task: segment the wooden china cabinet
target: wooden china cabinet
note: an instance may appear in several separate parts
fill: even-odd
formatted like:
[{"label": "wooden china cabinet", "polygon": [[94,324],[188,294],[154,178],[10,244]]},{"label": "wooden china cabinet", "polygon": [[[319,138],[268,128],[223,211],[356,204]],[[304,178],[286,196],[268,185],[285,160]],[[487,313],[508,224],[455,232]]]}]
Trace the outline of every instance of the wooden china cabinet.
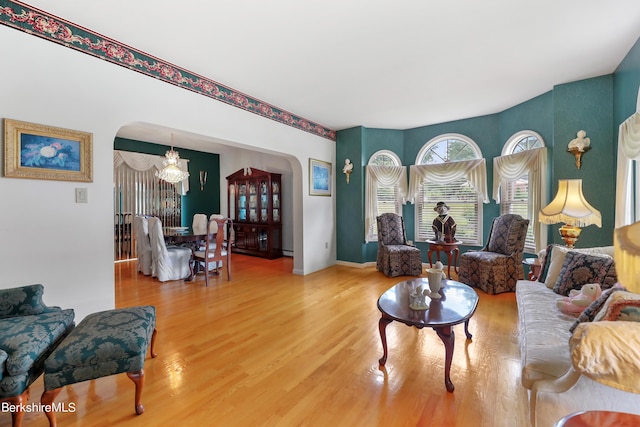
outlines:
[{"label": "wooden china cabinet", "polygon": [[244,168],[226,177],[228,184],[228,197],[229,217],[234,220],[235,239],[234,252],[258,256],[271,259],[282,257],[282,225],[281,174],[272,173],[252,168]]}]

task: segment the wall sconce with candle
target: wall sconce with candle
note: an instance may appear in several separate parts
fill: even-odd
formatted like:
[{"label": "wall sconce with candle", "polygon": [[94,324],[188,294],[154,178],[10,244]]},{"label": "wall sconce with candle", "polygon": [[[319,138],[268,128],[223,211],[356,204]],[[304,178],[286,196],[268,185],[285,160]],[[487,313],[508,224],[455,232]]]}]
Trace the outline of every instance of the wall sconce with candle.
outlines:
[{"label": "wall sconce with candle", "polygon": [[581,169],[581,160],[583,154],[590,150],[590,138],[586,137],[586,133],[583,129],[577,132],[577,137],[571,141],[568,145],[568,152],[572,153],[575,157],[575,162],[577,169]]},{"label": "wall sconce with candle", "polygon": [[350,176],[353,170],[353,165],[350,160],[349,158],[345,159],[345,164],[343,168],[343,172],[346,176],[346,180],[347,184],[348,184],[350,180]]},{"label": "wall sconce with candle", "polygon": [[200,187],[201,191],[204,191],[204,187],[207,181],[208,172],[203,170],[200,170],[199,173]]}]

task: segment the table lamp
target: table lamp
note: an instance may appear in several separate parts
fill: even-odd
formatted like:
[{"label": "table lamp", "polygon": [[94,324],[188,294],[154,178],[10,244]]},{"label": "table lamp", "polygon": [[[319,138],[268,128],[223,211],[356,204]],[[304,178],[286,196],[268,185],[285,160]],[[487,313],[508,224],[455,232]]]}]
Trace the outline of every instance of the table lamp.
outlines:
[{"label": "table lamp", "polygon": [[601,228],[602,224],[601,213],[586,201],[582,191],[582,179],[571,179],[567,180],[559,180],[557,193],[554,199],[545,207],[539,212],[539,221],[546,224],[565,223],[559,230],[560,234],[569,248],[573,248],[581,233],[581,228],[594,224]]},{"label": "table lamp", "polygon": [[614,253],[615,267],[619,282],[631,292],[640,293],[640,221],[633,224],[619,228],[614,231]]}]

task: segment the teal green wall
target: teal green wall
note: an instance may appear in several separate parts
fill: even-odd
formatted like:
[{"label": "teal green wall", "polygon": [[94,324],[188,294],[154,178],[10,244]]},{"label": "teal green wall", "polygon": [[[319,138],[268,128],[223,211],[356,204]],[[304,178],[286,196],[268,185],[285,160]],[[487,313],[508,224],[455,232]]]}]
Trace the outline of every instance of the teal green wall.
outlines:
[{"label": "teal green wall", "polygon": [[[361,263],[363,259],[375,259],[377,252],[377,243],[365,244],[365,227],[364,223],[365,207],[365,167],[372,154],[379,150],[385,149],[395,152],[402,160],[403,154],[403,132],[395,130],[375,129],[370,129],[363,127],[355,127],[338,132],[336,148],[337,170],[336,198],[337,212],[337,245],[339,253],[338,259],[351,262]],[[350,159],[354,166],[349,185],[346,182],[346,178],[341,171],[346,158]]]},{"label": "teal green wall", "polygon": [[[487,162],[488,189],[490,198],[493,184],[493,158],[500,155],[504,143],[515,133],[522,130],[533,130],[542,136],[548,148],[548,200],[555,195],[558,179],[583,179],[583,191],[588,201],[603,214],[602,228],[591,226],[584,228],[578,245],[582,247],[611,245],[614,221],[617,132],[619,124],[635,112],[640,80],[640,39],[622,62],[614,74],[558,85],[551,91],[496,114],[405,130],[370,129],[361,127],[337,131],[337,158],[340,165],[346,157],[360,160],[360,164],[355,163],[350,185],[340,181],[344,178],[339,175],[336,195],[338,232],[337,259],[358,263],[376,261],[377,243],[364,244],[364,166],[373,152],[382,149],[388,149],[398,154],[404,166],[414,164],[417,153],[430,139],[445,133],[458,133],[468,136],[478,144]],[[582,128],[591,140],[591,150],[584,154],[582,167],[579,171],[575,165],[575,157],[567,151],[567,145]],[[493,201],[483,206],[483,225],[485,242],[492,218],[499,215],[499,206]],[[408,204],[403,207],[408,239],[414,240],[414,205]],[[551,225],[549,229],[549,243],[563,243],[557,231],[560,225]],[[422,259],[426,262],[427,245],[423,243],[416,243],[422,250]]]},{"label": "teal green wall", "polygon": [[[602,215],[602,228],[592,225],[583,229],[578,246],[583,247],[611,245],[614,225],[616,149],[614,142],[613,121],[613,75],[609,75],[556,86],[553,91],[554,107],[554,147],[552,155],[553,178],[551,187],[550,200],[556,193],[558,179],[582,179],[584,196]],[[576,137],[576,132],[584,129],[591,142],[591,149],[582,156],[582,167],[578,170],[575,164],[575,156],[567,151],[568,143]],[[563,242],[557,231],[561,224],[550,226],[549,241],[556,243]]]},{"label": "teal green wall", "polygon": [[[215,213],[220,213],[220,170],[219,155],[180,148],[178,151],[181,158],[188,159],[190,176],[189,181],[190,190],[187,195],[182,197],[182,216],[181,220],[182,226],[190,226],[194,213],[204,213],[208,215]],[[163,156],[172,147],[116,137],[114,141],[114,149],[118,150],[143,153]],[[200,190],[199,173],[200,169],[208,172],[207,182],[203,191]]]},{"label": "teal green wall", "polygon": [[618,130],[618,126],[636,111],[636,104],[638,96],[638,90],[640,86],[640,38],[635,44],[616,70],[614,74],[614,100],[615,136],[617,142]]}]

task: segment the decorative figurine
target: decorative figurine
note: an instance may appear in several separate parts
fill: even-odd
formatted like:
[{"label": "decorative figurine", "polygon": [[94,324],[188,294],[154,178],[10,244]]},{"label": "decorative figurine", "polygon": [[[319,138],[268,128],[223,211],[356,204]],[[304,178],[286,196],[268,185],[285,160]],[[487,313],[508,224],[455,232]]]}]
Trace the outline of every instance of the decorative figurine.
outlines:
[{"label": "decorative figurine", "polygon": [[445,202],[438,202],[436,207],[433,209],[439,214],[433,221],[432,228],[435,234],[435,241],[443,241],[447,243],[451,243],[455,242],[456,222],[448,213],[449,209]]},{"label": "decorative figurine", "polygon": [[410,299],[409,307],[413,310],[428,310],[429,306],[426,300],[430,293],[428,289],[423,289],[421,285],[418,285],[412,294],[409,295]]}]

